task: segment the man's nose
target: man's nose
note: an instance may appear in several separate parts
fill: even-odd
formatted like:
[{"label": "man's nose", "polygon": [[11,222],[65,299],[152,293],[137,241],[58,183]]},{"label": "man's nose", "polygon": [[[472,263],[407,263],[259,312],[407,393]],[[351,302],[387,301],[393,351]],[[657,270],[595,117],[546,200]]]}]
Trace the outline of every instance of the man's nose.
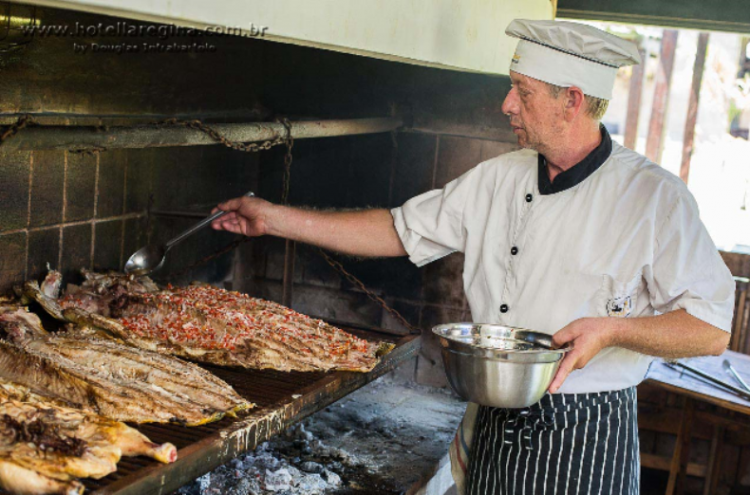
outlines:
[{"label": "man's nose", "polygon": [[517,92],[516,88],[511,88],[510,92],[507,95],[503,102],[501,109],[504,114],[508,115],[517,113]]}]

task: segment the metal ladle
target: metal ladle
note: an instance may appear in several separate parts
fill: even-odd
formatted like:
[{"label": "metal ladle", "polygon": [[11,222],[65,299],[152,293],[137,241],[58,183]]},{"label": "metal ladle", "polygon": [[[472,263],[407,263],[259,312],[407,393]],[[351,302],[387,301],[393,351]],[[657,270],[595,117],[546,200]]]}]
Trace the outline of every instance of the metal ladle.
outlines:
[{"label": "metal ladle", "polygon": [[[124,268],[125,273],[139,276],[148,274],[161,268],[165,262],[167,253],[170,249],[198,231],[202,229],[227,213],[226,211],[219,211],[202,220],[162,245],[149,245],[138,250],[127,261]],[[248,192],[243,196],[248,197],[255,196],[253,192]]]}]

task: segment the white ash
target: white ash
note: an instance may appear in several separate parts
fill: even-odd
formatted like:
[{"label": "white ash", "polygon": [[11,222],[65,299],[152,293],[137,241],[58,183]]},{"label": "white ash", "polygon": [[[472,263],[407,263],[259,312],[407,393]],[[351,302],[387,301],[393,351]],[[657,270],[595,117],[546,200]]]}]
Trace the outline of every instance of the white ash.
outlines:
[{"label": "white ash", "polygon": [[381,378],[262,444],[253,452],[239,457],[176,491],[177,495],[208,495],[212,494],[243,495],[342,495],[373,493],[392,494],[403,493],[444,455],[465,407],[449,391]]},{"label": "white ash", "polygon": [[[185,495],[205,495],[216,494],[239,495],[318,495],[326,493],[342,485],[341,476],[334,471],[342,472],[348,467],[356,466],[357,460],[348,453],[326,445],[306,430],[302,423],[288,429],[283,435],[262,444],[252,453],[234,459],[216,470],[197,479],[190,485],[181,488],[177,493]],[[311,458],[322,460],[326,465],[310,460],[305,460]]]}]

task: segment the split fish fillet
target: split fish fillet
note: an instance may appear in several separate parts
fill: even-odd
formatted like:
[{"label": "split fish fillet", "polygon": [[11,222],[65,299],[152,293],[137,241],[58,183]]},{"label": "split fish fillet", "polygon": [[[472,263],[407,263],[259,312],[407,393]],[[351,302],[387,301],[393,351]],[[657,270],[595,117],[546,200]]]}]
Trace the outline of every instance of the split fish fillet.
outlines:
[{"label": "split fish fillet", "polygon": [[7,336],[7,341],[0,341],[0,377],[26,386],[42,395],[67,401],[76,407],[117,420],[139,423],[154,422],[174,422],[192,426],[214,421],[252,406],[235,392],[229,385],[196,365],[171,357],[137,348],[77,327],[69,331],[51,334],[44,330],[37,316],[20,306],[6,305],[0,307],[0,328]]},{"label": "split fish fillet", "polygon": [[[140,348],[208,363],[259,369],[269,368],[283,371],[344,370],[367,372],[373,369],[382,355],[392,350],[394,344],[367,341],[319,320],[301,314],[279,304],[204,285],[197,285],[181,288],[175,287],[159,290],[147,277],[137,278],[113,274],[105,275],[83,272],[87,280],[82,286],[69,289],[64,297],[59,298],[59,306],[47,311],[84,326],[102,328],[118,338]],[[55,305],[58,274],[52,271],[35,298],[44,305]],[[33,292],[27,283],[27,292]]]}]

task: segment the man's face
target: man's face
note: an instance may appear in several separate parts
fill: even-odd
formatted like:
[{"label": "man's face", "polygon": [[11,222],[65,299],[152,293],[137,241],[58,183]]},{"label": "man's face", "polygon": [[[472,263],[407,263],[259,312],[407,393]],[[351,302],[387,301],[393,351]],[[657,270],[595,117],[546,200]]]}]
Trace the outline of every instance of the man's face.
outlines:
[{"label": "man's face", "polygon": [[502,105],[502,111],[509,116],[512,128],[518,139],[519,146],[543,152],[555,146],[562,133],[564,120],[563,116],[562,95],[557,98],[553,97],[546,83],[512,71],[510,75],[512,86]]}]

